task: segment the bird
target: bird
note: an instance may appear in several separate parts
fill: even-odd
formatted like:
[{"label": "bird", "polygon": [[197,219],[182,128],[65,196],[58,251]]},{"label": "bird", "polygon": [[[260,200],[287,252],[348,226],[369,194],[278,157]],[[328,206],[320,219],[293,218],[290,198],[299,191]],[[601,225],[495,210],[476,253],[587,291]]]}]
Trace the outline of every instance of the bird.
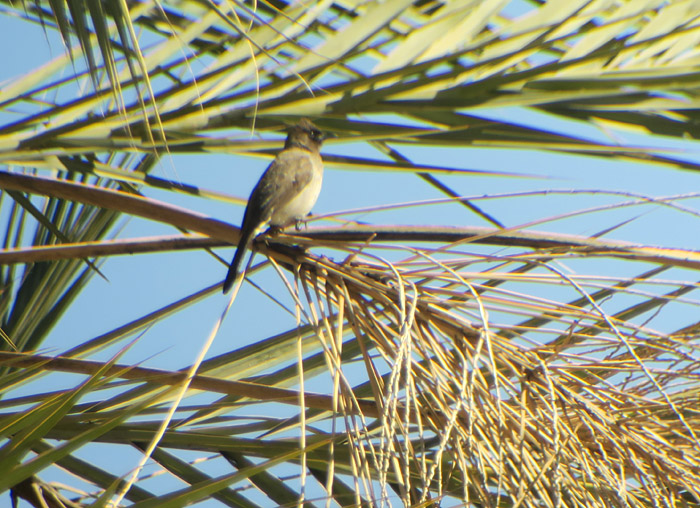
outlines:
[{"label": "bird", "polygon": [[265,171],[251,193],[244,213],[238,245],[223,285],[223,294],[227,293],[242,275],[240,268],[245,254],[250,248],[256,236],[268,226],[277,229],[281,229],[294,223],[298,225],[314,206],[320,193],[323,177],[323,163],[320,153],[321,144],[327,136],[308,119],[301,119],[297,124],[289,128],[284,147]]}]

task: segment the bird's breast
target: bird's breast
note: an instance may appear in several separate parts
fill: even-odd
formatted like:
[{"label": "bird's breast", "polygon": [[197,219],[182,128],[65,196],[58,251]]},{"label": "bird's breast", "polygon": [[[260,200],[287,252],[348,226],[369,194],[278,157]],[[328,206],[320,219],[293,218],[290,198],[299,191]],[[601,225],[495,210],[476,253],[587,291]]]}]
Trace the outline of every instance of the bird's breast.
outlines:
[{"label": "bird's breast", "polygon": [[297,195],[285,203],[282,204],[274,210],[271,217],[270,224],[274,226],[284,227],[302,219],[310,213],[319,196],[322,184],[322,165],[320,170],[314,172],[314,176],[307,185],[303,187]]}]

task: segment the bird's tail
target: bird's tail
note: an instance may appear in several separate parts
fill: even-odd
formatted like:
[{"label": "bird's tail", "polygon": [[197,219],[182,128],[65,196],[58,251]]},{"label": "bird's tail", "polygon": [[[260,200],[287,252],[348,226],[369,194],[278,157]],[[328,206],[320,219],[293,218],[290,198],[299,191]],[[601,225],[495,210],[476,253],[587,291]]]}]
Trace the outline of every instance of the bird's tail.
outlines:
[{"label": "bird's tail", "polygon": [[223,284],[223,292],[224,294],[228,293],[233,286],[243,274],[240,270],[241,265],[246,253],[249,249],[255,236],[255,231],[243,232],[226,277]]}]

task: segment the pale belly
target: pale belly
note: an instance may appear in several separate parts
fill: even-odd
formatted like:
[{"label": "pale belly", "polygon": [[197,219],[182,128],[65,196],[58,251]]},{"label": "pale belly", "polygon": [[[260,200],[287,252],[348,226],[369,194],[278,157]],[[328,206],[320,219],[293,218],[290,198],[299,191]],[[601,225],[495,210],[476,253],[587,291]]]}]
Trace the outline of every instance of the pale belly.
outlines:
[{"label": "pale belly", "polygon": [[314,179],[304,188],[300,194],[283,206],[273,212],[270,222],[272,226],[284,227],[304,218],[311,210],[315,204],[319,196],[322,184],[322,175]]}]

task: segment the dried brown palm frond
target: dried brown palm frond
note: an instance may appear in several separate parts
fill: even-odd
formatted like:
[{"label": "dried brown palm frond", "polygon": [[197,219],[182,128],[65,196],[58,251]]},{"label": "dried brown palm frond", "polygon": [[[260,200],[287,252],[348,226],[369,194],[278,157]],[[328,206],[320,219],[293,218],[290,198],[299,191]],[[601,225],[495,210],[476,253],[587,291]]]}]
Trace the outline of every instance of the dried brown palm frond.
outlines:
[{"label": "dried brown palm frond", "polygon": [[[639,318],[683,302],[683,294],[697,289],[699,284],[685,283],[652,299],[644,285],[673,283],[654,280],[660,269],[631,278],[563,274],[555,258],[586,259],[573,248],[566,252],[487,256],[466,253],[458,243],[439,249],[399,248],[406,258],[392,262],[361,253],[342,264],[318,257],[299,273],[309,318],[323,343],[328,366],[337,383],[338,407],[357,410],[354,387],[348,383],[341,361],[345,335],[358,341],[371,398],[378,403],[377,427],[348,432],[357,472],[369,463],[375,476],[389,482],[407,506],[450,495],[476,505],[579,505],[583,506],[642,505],[652,498],[668,504],[700,495],[700,483],[697,399],[698,364],[697,332],[682,330],[665,333],[647,327]],[[537,298],[528,288],[536,285],[565,287],[571,299]],[[631,300],[622,308],[614,301]]]}]

